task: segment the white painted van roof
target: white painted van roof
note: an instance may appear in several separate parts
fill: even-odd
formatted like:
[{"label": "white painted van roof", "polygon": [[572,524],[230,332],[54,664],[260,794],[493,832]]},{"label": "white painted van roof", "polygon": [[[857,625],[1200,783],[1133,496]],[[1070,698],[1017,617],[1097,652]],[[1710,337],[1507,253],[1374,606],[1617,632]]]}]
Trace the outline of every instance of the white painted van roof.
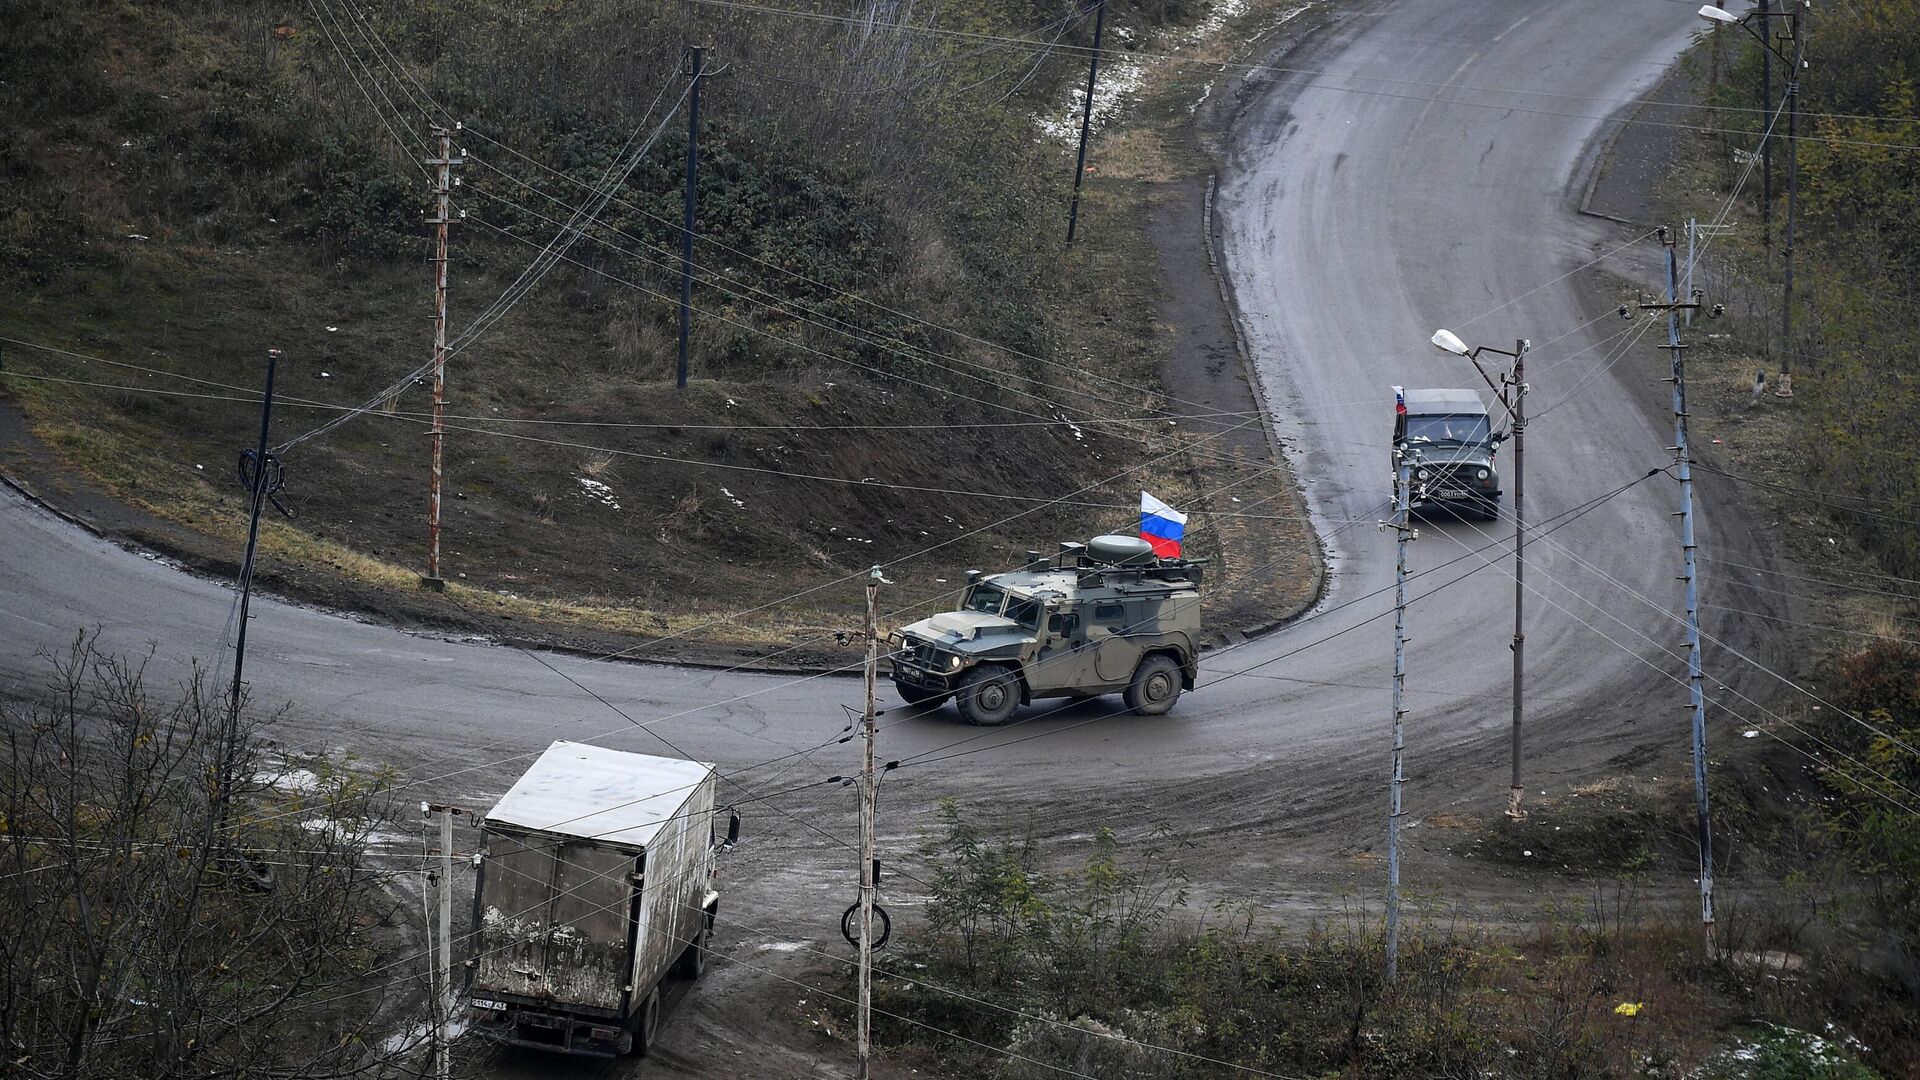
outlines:
[{"label": "white painted van roof", "polygon": [[665,821],[678,813],[715,767],[709,764],[616,750],[590,744],[560,741],[553,743],[488,813],[484,823],[509,825],[545,833],[643,847],[651,843]]}]

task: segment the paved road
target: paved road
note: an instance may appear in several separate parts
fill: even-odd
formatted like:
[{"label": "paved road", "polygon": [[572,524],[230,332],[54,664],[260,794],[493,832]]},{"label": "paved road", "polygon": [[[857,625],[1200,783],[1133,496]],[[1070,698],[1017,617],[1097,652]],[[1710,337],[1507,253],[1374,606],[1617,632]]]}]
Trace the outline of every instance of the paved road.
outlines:
[{"label": "paved road", "polygon": [[[1689,7],[1666,0],[1481,0],[1468,4],[1397,3],[1349,17],[1296,63],[1343,74],[1289,77],[1266,89],[1243,113],[1222,187],[1227,262],[1268,396],[1303,455],[1299,470],[1337,561],[1326,613],[1270,637],[1208,658],[1205,686],[1167,719],[1109,716],[1108,704],[1079,704],[1007,730],[979,733],[944,713],[891,712],[883,758],[976,751],[898,773],[890,797],[902,809],[948,792],[1027,821],[1041,834],[1068,835],[1094,823],[1263,826],[1273,851],[1218,872],[1250,884],[1274,861],[1324,851],[1330,825],[1338,844],[1371,845],[1384,792],[1389,621],[1392,543],[1372,527],[1388,495],[1389,385],[1473,386],[1471,370],[1425,343],[1443,325],[1478,343],[1534,339],[1529,505],[1536,518],[1572,509],[1659,464],[1668,441],[1644,358],[1602,370],[1611,304],[1573,271],[1623,231],[1570,213],[1579,164],[1603,116],[1656,81],[1694,27]],[[853,680],[713,673],[548,657],[545,661],[648,726],[635,726],[539,662],[512,649],[417,636],[271,601],[256,605],[249,672],[259,700],[291,703],[279,736],[294,747],[344,747],[431,779],[424,794],[483,805],[515,772],[511,759],[564,736],[646,751],[672,746],[730,769],[827,743],[820,753],[743,774],[744,783],[772,787],[852,769],[854,744],[832,745],[860,691]],[[1562,788],[1660,729],[1680,733],[1679,687],[1634,658],[1679,641],[1678,630],[1625,591],[1674,602],[1673,484],[1654,479],[1530,548],[1542,590],[1528,642],[1534,693],[1529,787]],[[1481,557],[1434,569],[1482,545],[1498,560],[1505,528],[1430,521],[1417,544],[1409,658],[1409,810],[1415,816],[1504,789],[1512,580],[1494,569],[1455,584]],[[226,589],[99,541],[7,495],[0,496],[0,672],[29,670],[32,650],[97,624],[116,649],[152,644],[163,674],[211,651],[231,608]],[[808,823],[760,813],[761,829],[788,837],[784,887],[845,875],[846,853],[807,831],[821,822],[846,837],[851,793],[826,787],[787,801]],[[1711,503],[1703,509],[1703,539],[1721,524]]]}]

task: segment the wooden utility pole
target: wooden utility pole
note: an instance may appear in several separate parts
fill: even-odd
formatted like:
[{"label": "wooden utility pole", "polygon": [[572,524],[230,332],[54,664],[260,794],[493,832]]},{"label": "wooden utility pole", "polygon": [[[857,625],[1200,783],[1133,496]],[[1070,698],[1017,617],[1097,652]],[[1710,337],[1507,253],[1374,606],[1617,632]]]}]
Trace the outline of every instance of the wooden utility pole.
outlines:
[{"label": "wooden utility pole", "polygon": [[876,874],[876,775],[875,766],[876,692],[879,637],[877,594],[883,579],[881,567],[873,566],[866,585],[866,620],[865,701],[862,725],[864,749],[861,820],[861,868],[859,926],[859,1009],[857,1035],[860,1080],[870,1078],[871,988],[873,937],[873,917],[877,887]]},{"label": "wooden utility pole", "polygon": [[[240,577],[240,591],[230,707],[231,714],[237,720],[241,699],[252,580],[255,565],[260,519],[264,504],[271,494],[279,467],[268,451],[271,410],[280,349],[267,349],[267,370],[263,394],[258,445],[250,459],[242,452],[242,475],[250,488],[248,537]],[[220,781],[225,784],[230,778],[223,776]]]},{"label": "wooden utility pole", "polygon": [[688,136],[685,172],[679,312],[679,332],[676,386],[683,390],[688,384],[691,296],[696,215],[700,92],[705,75],[703,46],[690,46],[689,51],[691,85],[689,91]]},{"label": "wooden utility pole", "polygon": [[1385,981],[1392,985],[1397,979],[1399,892],[1399,842],[1402,812],[1404,730],[1403,732],[1407,593],[1407,567],[1408,545],[1415,535],[1409,524],[1413,452],[1404,441],[1395,448],[1396,466],[1395,514],[1391,526],[1396,532],[1395,625],[1392,689],[1391,750],[1387,851],[1388,867],[1385,933]]},{"label": "wooden utility pole", "polygon": [[1708,950],[1713,947],[1713,864],[1706,746],[1702,659],[1698,614],[1696,554],[1685,376],[1684,346],[1680,339],[1680,312],[1699,307],[1693,296],[1680,299],[1675,237],[1663,226],[1659,236],[1665,247],[1666,303],[1642,303],[1642,309],[1665,311],[1666,315],[1674,423],[1676,472],[1680,487],[1680,517],[1686,627],[1688,708],[1691,720],[1691,749],[1696,798],[1696,837],[1698,848],[1701,913]]},{"label": "wooden utility pole", "polygon": [[446,323],[448,279],[448,227],[452,221],[450,203],[453,166],[464,163],[464,156],[453,157],[452,135],[461,125],[453,129],[436,126],[431,131],[438,141],[438,156],[426,161],[437,169],[436,212],[429,220],[436,228],[434,338],[432,364],[431,442],[427,564],[423,582],[431,588],[444,589],[444,580],[440,574],[440,551],[445,391]]},{"label": "wooden utility pole", "polygon": [[[1758,11],[1762,36],[1760,119],[1763,125],[1767,125],[1772,107],[1772,71],[1773,49],[1770,18],[1773,0],[1760,0]],[[1773,155],[1771,138],[1763,137],[1761,145],[1762,194],[1761,215],[1763,234],[1763,248],[1770,253],[1772,248],[1771,215],[1771,203],[1773,195]]]},{"label": "wooden utility pole", "polygon": [[1799,82],[1805,67],[1804,49],[1805,39],[1803,14],[1807,0],[1786,0],[1790,8],[1790,31],[1793,49],[1786,90],[1787,130],[1787,194],[1783,241],[1784,274],[1783,281],[1782,337],[1780,351],[1780,384],[1775,392],[1778,397],[1789,398],[1793,396],[1792,382],[1793,330],[1794,244],[1797,204],[1798,170],[1797,138],[1799,106]]},{"label": "wooden utility pole", "polygon": [[1075,239],[1081,187],[1085,171],[1086,152],[1089,138],[1091,113],[1094,100],[1099,57],[1101,50],[1106,0],[1096,0],[1096,19],[1083,112],[1066,243],[1069,248]]},{"label": "wooden utility pole", "polygon": [[438,896],[438,934],[429,926],[430,955],[430,1007],[433,1020],[432,1042],[433,1074],[437,1080],[451,1080],[451,1019],[454,1007],[452,943],[453,859],[453,818],[464,811],[456,807],[422,803],[422,813],[440,815],[439,844],[440,870],[428,878]]}]

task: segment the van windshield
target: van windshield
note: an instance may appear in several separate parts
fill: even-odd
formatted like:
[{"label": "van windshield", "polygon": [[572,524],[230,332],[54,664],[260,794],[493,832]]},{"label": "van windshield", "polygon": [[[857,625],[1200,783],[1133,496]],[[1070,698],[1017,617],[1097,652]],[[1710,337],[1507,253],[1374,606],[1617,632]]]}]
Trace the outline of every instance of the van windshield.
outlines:
[{"label": "van windshield", "polygon": [[1468,445],[1482,445],[1490,442],[1491,432],[1488,418],[1483,414],[1437,414],[1433,415],[1408,415],[1407,420],[1407,439],[1410,444],[1447,442]]}]

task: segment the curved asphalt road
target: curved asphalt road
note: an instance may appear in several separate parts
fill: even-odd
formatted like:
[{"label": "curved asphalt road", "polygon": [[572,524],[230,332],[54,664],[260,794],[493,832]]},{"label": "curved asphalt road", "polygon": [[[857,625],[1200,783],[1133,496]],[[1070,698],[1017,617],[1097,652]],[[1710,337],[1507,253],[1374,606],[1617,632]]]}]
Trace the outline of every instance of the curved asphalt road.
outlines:
[{"label": "curved asphalt road", "polygon": [[[1352,74],[1284,79],[1247,108],[1222,188],[1228,264],[1268,395],[1304,455],[1299,467],[1324,530],[1355,519],[1338,537],[1329,613],[1208,660],[1204,685],[1169,718],[1103,717],[1110,704],[1078,704],[1010,729],[980,733],[944,713],[890,712],[881,757],[907,759],[964,738],[972,754],[897,773],[888,796],[901,811],[946,793],[1031,818],[1038,833],[1064,834],[1093,822],[1175,820],[1188,827],[1263,819],[1296,836],[1350,819],[1342,844],[1371,845],[1384,792],[1391,623],[1381,618],[1324,644],[1310,644],[1387,610],[1392,572],[1392,543],[1372,528],[1388,495],[1389,384],[1473,386],[1472,371],[1424,343],[1439,325],[1494,346],[1533,338],[1533,411],[1574,394],[1530,429],[1530,514],[1539,518],[1570,508],[1660,464],[1666,444],[1649,336],[1633,358],[1579,386],[1605,353],[1592,347],[1622,323],[1581,324],[1610,309],[1563,276],[1621,233],[1570,213],[1577,163],[1601,121],[1518,110],[1605,115],[1615,104],[1470,90],[1473,85],[1625,100],[1652,84],[1683,46],[1694,19],[1686,5],[1657,0],[1477,0],[1472,4],[1395,3],[1345,19],[1304,64]],[[652,728],[643,731],[529,657],[509,649],[404,633],[272,601],[256,602],[248,674],[258,701],[291,709],[275,734],[295,748],[347,748],[426,780],[419,795],[483,806],[552,738],[592,739],[644,752],[673,747],[731,769],[832,741],[860,696],[857,680],[718,673],[548,657],[547,661]],[[155,673],[172,676],[217,644],[231,604],[228,590],[85,535],[6,492],[0,503],[0,675],[37,672],[31,653],[97,625],[112,649],[155,648]],[[1409,812],[1504,790],[1512,580],[1494,569],[1433,595],[1475,558],[1416,584],[1409,658]],[[1537,598],[1530,635],[1532,787],[1558,787],[1628,746],[1642,714],[1674,723],[1671,746],[1683,746],[1678,686]],[[1654,479],[1553,537],[1635,591],[1675,604],[1673,484]],[[1536,578],[1551,597],[1643,655],[1655,648],[1574,598],[1577,593],[1665,644],[1678,644],[1678,629],[1545,542],[1532,546]],[[1434,567],[1511,528],[1434,521],[1415,546],[1415,569]],[[857,742],[745,775],[746,784],[774,788],[855,768]],[[824,787],[786,801],[811,817],[828,810],[843,837],[852,793]],[[844,879],[847,853],[824,843],[791,866]],[[809,837],[801,823],[762,813],[761,831]]]}]

